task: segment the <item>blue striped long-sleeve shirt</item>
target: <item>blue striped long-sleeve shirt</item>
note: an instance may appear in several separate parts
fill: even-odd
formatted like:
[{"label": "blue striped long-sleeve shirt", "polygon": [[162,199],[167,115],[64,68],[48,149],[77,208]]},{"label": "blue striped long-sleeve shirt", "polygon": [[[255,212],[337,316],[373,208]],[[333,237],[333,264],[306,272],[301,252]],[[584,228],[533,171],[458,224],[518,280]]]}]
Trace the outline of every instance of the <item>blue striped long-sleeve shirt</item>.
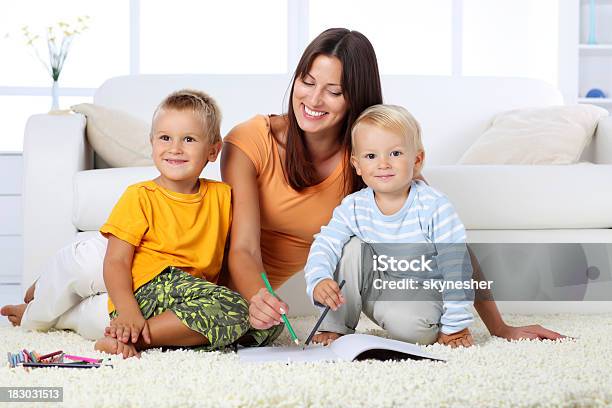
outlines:
[{"label": "blue striped long-sleeve shirt", "polygon": [[[325,279],[332,278],[345,244],[354,236],[367,243],[411,243],[458,244],[465,249],[466,234],[464,226],[447,197],[418,179],[412,182],[409,194],[403,208],[391,215],[384,215],[376,205],[373,189],[366,188],[347,196],[334,211],[331,219],[327,226],[323,226],[319,234],[315,235],[305,268],[305,274],[308,296],[314,304],[313,291],[318,283]],[[443,314],[441,318],[441,331],[446,334],[455,333],[467,327],[473,322],[472,301],[464,300],[453,300],[448,289],[442,291],[443,307]],[[467,252],[460,253],[450,250],[442,260],[438,259],[437,265],[444,280],[459,280],[467,266],[471,272]]]}]

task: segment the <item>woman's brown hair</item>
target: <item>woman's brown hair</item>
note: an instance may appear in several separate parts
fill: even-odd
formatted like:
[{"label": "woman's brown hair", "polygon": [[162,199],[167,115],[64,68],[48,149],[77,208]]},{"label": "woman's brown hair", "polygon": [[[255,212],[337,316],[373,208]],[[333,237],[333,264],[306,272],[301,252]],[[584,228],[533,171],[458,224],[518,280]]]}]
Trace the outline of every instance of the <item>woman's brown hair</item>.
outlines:
[{"label": "woman's brown hair", "polygon": [[344,155],[343,164],[344,195],[354,192],[366,186],[350,165],[351,145],[351,127],[361,112],[370,106],[382,103],[382,94],[379,71],[375,52],[369,40],[361,33],[342,28],[331,28],[323,32],[310,43],[304,52],[296,68],[293,78],[289,98],[285,164],[289,183],[292,188],[299,191],[316,184],[319,180],[305,144],[304,133],[298,124],[292,104],[295,80],[308,74],[316,57],[322,55],[338,58],[342,64],[341,88],[348,107],[338,138]]}]

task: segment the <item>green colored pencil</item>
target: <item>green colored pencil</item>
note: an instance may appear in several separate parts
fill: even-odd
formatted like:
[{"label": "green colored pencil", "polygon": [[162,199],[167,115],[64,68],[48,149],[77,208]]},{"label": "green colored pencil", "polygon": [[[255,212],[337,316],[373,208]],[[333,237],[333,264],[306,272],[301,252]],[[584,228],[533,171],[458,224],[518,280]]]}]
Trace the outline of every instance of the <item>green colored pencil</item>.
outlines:
[{"label": "green colored pencil", "polygon": [[[290,334],[293,341],[296,345],[299,345],[299,341],[297,336],[294,331],[286,315],[282,309],[281,310],[282,314],[281,315],[284,322]],[[264,271],[261,274],[266,287],[270,294],[277,298],[278,298],[270,284],[266,275]]]}]

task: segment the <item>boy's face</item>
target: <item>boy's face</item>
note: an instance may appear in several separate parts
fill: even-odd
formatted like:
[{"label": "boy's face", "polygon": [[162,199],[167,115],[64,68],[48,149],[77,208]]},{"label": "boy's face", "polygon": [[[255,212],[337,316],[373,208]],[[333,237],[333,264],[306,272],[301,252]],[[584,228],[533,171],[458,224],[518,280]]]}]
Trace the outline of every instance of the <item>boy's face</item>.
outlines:
[{"label": "boy's face", "polygon": [[417,152],[413,145],[408,143],[408,138],[393,131],[378,127],[366,122],[359,125],[355,132],[352,161],[358,175],[362,177],[366,185],[372,188],[376,193],[393,195],[406,193],[413,178],[420,173],[424,157],[424,152]]},{"label": "boy's face", "polygon": [[163,109],[158,112],[154,121],[151,141],[152,145],[152,155],[155,165],[161,174],[161,178],[170,185],[174,183],[195,183],[203,169],[209,161],[215,161],[221,147],[221,143],[210,145],[208,136],[204,134],[203,126],[194,113],[186,110],[182,111],[171,109]]}]

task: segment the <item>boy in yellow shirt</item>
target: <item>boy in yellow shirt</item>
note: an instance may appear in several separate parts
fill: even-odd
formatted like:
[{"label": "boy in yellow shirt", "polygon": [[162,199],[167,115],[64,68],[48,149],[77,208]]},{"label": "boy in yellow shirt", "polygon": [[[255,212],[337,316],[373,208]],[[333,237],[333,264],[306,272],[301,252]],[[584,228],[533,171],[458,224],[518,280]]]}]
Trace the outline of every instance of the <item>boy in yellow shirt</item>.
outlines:
[{"label": "boy in yellow shirt", "polygon": [[206,164],[215,160],[221,148],[220,125],[221,115],[216,102],[202,91],[182,90],[173,93],[164,99],[154,112],[150,137],[154,162],[161,175],[153,180],[138,183],[128,187],[99,231],[109,239],[104,264],[104,279],[109,295],[110,327],[106,328],[105,337],[96,342],[94,349],[127,357],[138,355],[140,350],[156,347],[195,347],[208,350],[220,349],[233,344],[266,345],[279,335],[282,325],[266,330],[250,329],[247,302],[237,293],[217,284],[231,222],[231,189],[227,184],[198,178]]}]

